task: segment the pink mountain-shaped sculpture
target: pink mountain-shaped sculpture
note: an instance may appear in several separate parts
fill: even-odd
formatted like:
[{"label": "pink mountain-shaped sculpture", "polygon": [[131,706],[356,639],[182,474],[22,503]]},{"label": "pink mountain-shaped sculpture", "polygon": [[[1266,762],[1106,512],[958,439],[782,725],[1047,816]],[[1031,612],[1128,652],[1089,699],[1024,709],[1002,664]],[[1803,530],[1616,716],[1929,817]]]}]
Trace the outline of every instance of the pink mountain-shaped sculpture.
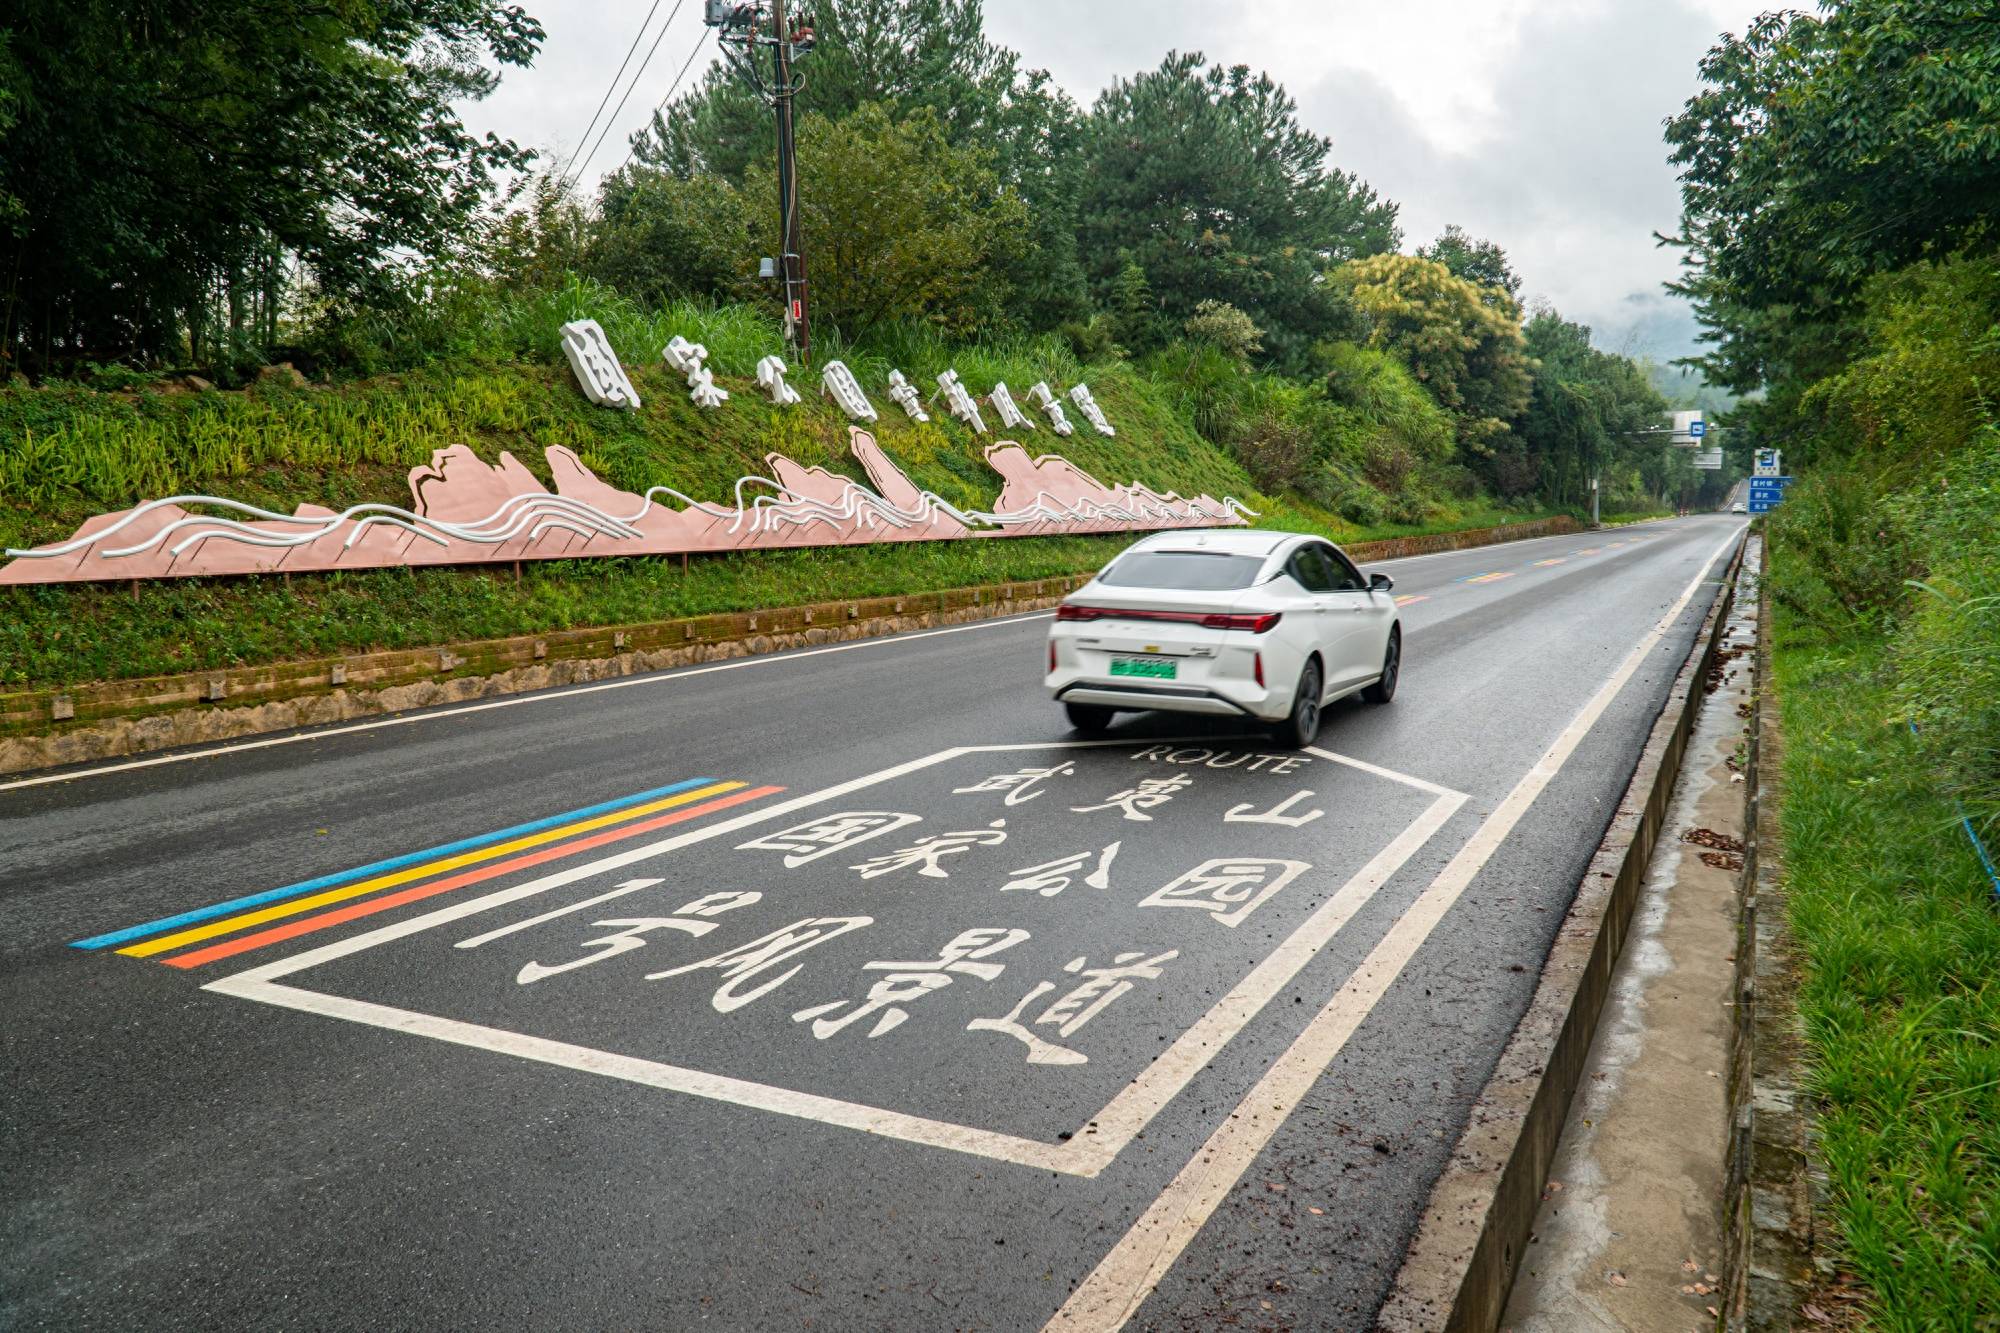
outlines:
[{"label": "pink mountain-shaped sculpture", "polygon": [[1031,457],[1020,444],[1001,440],[985,449],[986,461],[1003,477],[1004,485],[993,514],[1002,530],[1021,535],[1067,532],[1238,525],[1244,521],[1232,507],[1202,494],[1189,502],[1170,492],[1162,494],[1139,485],[1109,487],[1058,455]]},{"label": "pink mountain-shaped sculpture", "polygon": [[558,446],[545,451],[553,492],[508,452],[489,465],[464,444],[442,449],[408,474],[411,507],[366,503],[341,512],[304,504],[289,516],[211,496],[176,496],[88,519],[65,541],[9,552],[0,585],[512,562],[543,559],[677,554],[898,541],[1236,525],[1245,522],[1240,505],[1199,497],[1191,502],[1138,485],[1108,487],[1056,455],[1031,458],[1017,443],[999,442],[985,452],[1004,484],[993,513],[959,511],[917,487],[863,429],[851,428],[850,450],[874,486],[773,453],[765,457],[771,475],[740,477],[727,504],[698,501],[662,484],[635,495],[604,482],[571,450]]}]

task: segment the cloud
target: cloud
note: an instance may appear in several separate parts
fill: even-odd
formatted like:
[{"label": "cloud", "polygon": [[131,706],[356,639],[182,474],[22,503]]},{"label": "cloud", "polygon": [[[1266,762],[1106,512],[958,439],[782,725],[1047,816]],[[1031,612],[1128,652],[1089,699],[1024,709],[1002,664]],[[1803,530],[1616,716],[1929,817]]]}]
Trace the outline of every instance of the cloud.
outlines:
[{"label": "cloud", "polygon": [[[1651,233],[1672,228],[1678,213],[1678,191],[1660,139],[1662,123],[1691,91],[1693,63],[1713,38],[1711,19],[1687,6],[1660,3],[1583,15],[1533,15],[1520,25],[1511,51],[1491,82],[1493,124],[1467,142],[1439,142],[1420,125],[1393,89],[1372,75],[1351,71],[1332,72],[1298,91],[1303,117],[1334,139],[1338,159],[1401,204],[1406,237],[1417,244],[1454,222],[1505,247],[1525,279],[1526,292],[1597,328],[1603,344],[1616,345],[1643,323],[1650,343],[1676,326],[1652,313],[1668,301],[1658,286],[1677,272],[1673,254],[1657,249]],[[1682,354],[1682,345],[1637,348],[1656,357]]]},{"label": "cloud", "polygon": [[[987,22],[990,38],[1017,49],[1028,67],[1045,68],[1086,108],[1112,79],[1156,67],[1168,50],[1199,50],[1215,60],[1267,70],[1294,92],[1305,123],[1334,140],[1334,161],[1400,204],[1408,246],[1426,241],[1451,221],[1506,248],[1532,294],[1593,327],[1600,345],[1665,359],[1691,350],[1692,317],[1659,287],[1678,273],[1674,252],[1656,248],[1651,234],[1675,228],[1679,197],[1661,138],[1662,125],[1696,89],[1696,63],[1722,29],[1744,27],[1766,0],[1403,0],[1393,7],[1357,0],[1259,0],[1255,5],[1218,5],[1205,0],[989,0]],[[467,124],[549,150],[559,162],[576,143],[651,0],[527,0],[549,32],[543,52],[530,71],[509,70],[493,98],[467,109]],[[606,138],[591,175],[614,168],[701,33],[699,5],[686,4]]]}]

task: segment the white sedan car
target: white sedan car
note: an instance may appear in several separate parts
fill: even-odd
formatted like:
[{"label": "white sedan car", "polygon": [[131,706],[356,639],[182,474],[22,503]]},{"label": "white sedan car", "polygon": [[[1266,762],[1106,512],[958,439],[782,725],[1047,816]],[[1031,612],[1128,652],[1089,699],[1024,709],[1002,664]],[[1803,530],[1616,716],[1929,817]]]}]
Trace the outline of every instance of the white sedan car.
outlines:
[{"label": "white sedan car", "polygon": [[1269,531],[1184,531],[1155,534],[1136,542],[1060,605],[1050,634],[1047,684],[1077,731],[1100,733],[1121,710],[1161,710],[1246,718],[1269,724],[1280,741],[1295,747],[1312,743],[1324,704],[1358,692],[1370,702],[1387,703],[1395,693],[1401,658],[1401,630],[1388,576],[1364,577],[1339,549],[1317,537]]}]

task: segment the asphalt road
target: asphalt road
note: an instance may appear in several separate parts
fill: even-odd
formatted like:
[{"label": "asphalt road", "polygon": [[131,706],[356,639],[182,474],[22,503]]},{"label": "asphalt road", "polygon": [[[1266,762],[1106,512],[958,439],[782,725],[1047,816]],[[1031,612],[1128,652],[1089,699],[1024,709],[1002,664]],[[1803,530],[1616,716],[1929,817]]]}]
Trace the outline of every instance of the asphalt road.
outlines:
[{"label": "asphalt road", "polygon": [[1296,757],[1212,722],[1130,718],[1103,745],[1078,745],[1038,686],[1046,616],[680,670],[142,766],[99,765],[63,782],[0,782],[0,1182],[0,1316],[9,1327],[988,1329],[1217,1327],[1367,1328],[1431,1185],[1530,993],[1552,935],[1712,594],[1738,520],[1708,516],[1385,564],[1402,599],[1407,661],[1395,703],[1332,707],[1316,751]]}]

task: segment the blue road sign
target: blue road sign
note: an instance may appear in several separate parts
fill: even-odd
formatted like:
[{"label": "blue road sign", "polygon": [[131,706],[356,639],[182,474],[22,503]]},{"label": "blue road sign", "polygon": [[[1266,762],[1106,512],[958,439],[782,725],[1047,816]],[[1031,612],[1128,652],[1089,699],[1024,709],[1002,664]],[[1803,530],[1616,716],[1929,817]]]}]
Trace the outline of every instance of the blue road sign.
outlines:
[{"label": "blue road sign", "polygon": [[1755,514],[1769,512],[1777,507],[1782,501],[1781,497],[1768,499],[1753,496],[1747,503],[1748,512]]},{"label": "blue road sign", "polygon": [[1690,423],[1688,429],[1691,438],[1699,439],[1705,436],[1707,423],[1703,420],[1697,419]]},{"label": "blue road sign", "polygon": [[1782,499],[1785,490],[1783,486],[1775,484],[1765,484],[1763,479],[1752,479],[1749,485],[1749,495],[1753,498],[1767,498],[1773,500]]}]

